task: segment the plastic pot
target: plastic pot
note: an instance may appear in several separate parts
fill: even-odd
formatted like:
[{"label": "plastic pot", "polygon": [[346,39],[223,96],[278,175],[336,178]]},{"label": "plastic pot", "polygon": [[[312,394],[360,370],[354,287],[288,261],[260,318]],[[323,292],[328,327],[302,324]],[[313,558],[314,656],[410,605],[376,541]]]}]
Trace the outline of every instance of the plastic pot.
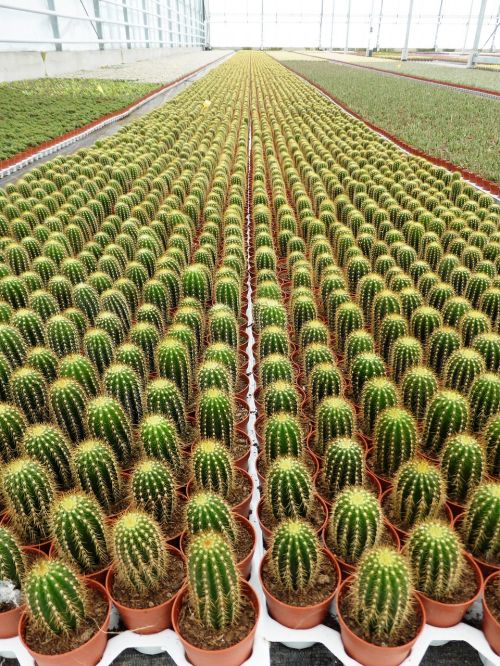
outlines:
[{"label": "plastic pot", "polygon": [[239,666],[248,659],[252,652],[253,644],[260,611],[258,599],[256,594],[252,587],[245,581],[241,581],[241,586],[242,594],[246,595],[250,600],[255,610],[256,617],[254,626],[247,636],[238,643],[227,648],[216,650],[208,650],[194,646],[183,637],[179,625],[179,616],[182,603],[188,591],[187,586],[184,586],[177,595],[172,610],[172,621],[173,627],[183,646],[188,660],[194,666]]},{"label": "plastic pot", "polygon": [[[178,591],[172,596],[160,604],[150,608],[131,608],[124,605],[113,597],[112,593],[114,577],[114,570],[112,566],[108,571],[106,578],[106,590],[111,600],[116,607],[127,629],[141,635],[148,635],[162,631],[171,627],[172,609]],[[184,560],[182,553],[177,549],[171,546],[167,546],[168,551],[174,556]]]},{"label": "plastic pot", "polygon": [[[252,525],[248,519],[236,513],[235,518],[236,522],[251,535],[253,543],[251,551],[249,552],[247,556],[237,563],[238,570],[242,578],[247,579],[249,578],[251,571],[251,565],[256,546],[256,534]],[[184,531],[180,538],[180,550],[185,555],[187,547],[187,531]]]},{"label": "plastic pot", "polygon": [[349,591],[350,586],[353,581],[353,577],[350,577],[341,584],[338,594],[338,616],[341,632],[341,638],[345,649],[349,656],[356,660],[365,666],[398,666],[407,658],[410,653],[412,648],[424,629],[426,618],[424,608],[419,598],[415,595],[415,599],[421,616],[421,619],[418,630],[413,639],[403,645],[392,647],[379,646],[368,642],[353,632],[348,625],[341,611],[340,605],[340,601]]},{"label": "plastic pot", "polygon": [[[0,613],[0,639],[12,638],[18,635],[18,630],[20,618],[24,610],[24,603],[22,605]],[[34,557],[47,557],[46,553],[34,547],[27,546],[22,548],[23,551],[26,555]]]},{"label": "plastic pot", "polygon": [[111,608],[111,601],[104,587],[98,582],[91,580],[85,580],[86,586],[95,589],[107,600],[108,608],[106,616],[102,625],[90,639],[82,645],[66,653],[51,655],[38,653],[31,649],[25,640],[26,625],[28,617],[26,613],[23,613],[19,622],[19,635],[22,643],[36,662],[37,666],[84,666],[93,666],[99,662],[105,650],[108,638],[107,633],[109,624]]},{"label": "plastic pot", "polygon": [[425,610],[427,623],[433,626],[445,628],[454,626],[460,622],[464,616],[467,610],[477,599],[481,592],[483,579],[479,568],[472,557],[466,553],[463,554],[474,571],[477,586],[475,595],[471,599],[458,603],[445,603],[437,601],[417,591],[417,594],[421,601]]},{"label": "plastic pot", "polygon": [[500,572],[496,572],[489,575],[484,582],[482,603],[483,605],[483,622],[482,624],[483,632],[490,646],[495,653],[500,655],[500,623],[493,615],[487,604],[485,592],[489,584],[493,582],[494,579],[500,577]]},{"label": "plastic pot", "polygon": [[268,553],[263,557],[259,569],[259,578],[267,603],[270,615],[278,622],[287,627],[294,629],[308,629],[316,626],[322,623],[337,592],[341,579],[340,569],[335,558],[328,549],[322,549],[322,553],[331,563],[335,571],[336,579],[335,588],[325,599],[318,603],[307,606],[294,606],[281,601],[277,598],[266,588],[265,583],[262,577],[263,566],[268,559]]}]

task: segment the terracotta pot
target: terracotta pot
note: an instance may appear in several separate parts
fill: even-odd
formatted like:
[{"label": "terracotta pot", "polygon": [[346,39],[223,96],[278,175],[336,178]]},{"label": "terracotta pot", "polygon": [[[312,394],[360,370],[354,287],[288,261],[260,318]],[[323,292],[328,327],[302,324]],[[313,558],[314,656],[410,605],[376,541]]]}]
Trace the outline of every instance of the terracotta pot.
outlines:
[{"label": "terracotta pot", "polygon": [[23,613],[19,622],[19,635],[22,643],[36,662],[37,666],[83,666],[93,666],[99,662],[103,654],[106,647],[111,608],[111,602],[104,587],[98,582],[91,580],[85,580],[86,585],[98,591],[108,601],[108,610],[104,621],[102,625],[90,639],[82,645],[69,652],[55,655],[40,654],[31,649],[25,640],[25,635],[26,625],[28,617],[26,613]]},{"label": "terracotta pot", "polygon": [[366,641],[353,632],[348,625],[340,609],[340,601],[348,592],[349,588],[353,581],[353,577],[350,577],[341,584],[338,594],[338,616],[341,632],[341,638],[345,649],[349,656],[350,656],[365,666],[399,666],[406,658],[410,653],[412,648],[422,632],[424,628],[426,619],[423,605],[419,598],[415,595],[415,599],[421,616],[421,619],[417,633],[413,639],[403,645],[394,647],[385,647],[372,644]]},{"label": "terracotta pot", "polygon": [[245,430],[239,428],[236,428],[236,433],[237,437],[241,439],[245,439],[248,445],[244,454],[238,458],[234,459],[234,463],[235,467],[243,470],[248,472],[248,462],[250,454],[251,448],[251,442],[250,438]]},{"label": "terracotta pot", "polygon": [[[487,579],[492,574],[500,572],[500,566],[498,566],[483,560],[477,557],[471,553],[470,554],[482,573],[483,579]],[[465,514],[462,513],[455,517],[452,524],[455,529],[460,536],[463,519]]]},{"label": "terracotta pot", "polygon": [[[328,526],[326,526],[322,533],[322,541],[325,549],[335,557],[341,572],[342,580],[344,580],[353,575],[356,569],[356,566],[346,562],[336,554],[331,551],[327,542],[327,532]],[[393,542],[394,546],[397,550],[400,550],[400,542],[398,534],[390,522],[386,519],[384,519],[384,526]]]},{"label": "terracotta pot", "polygon": [[249,377],[243,372],[238,373],[238,384],[242,386],[239,391],[235,392],[235,397],[242,400],[246,402],[246,398],[248,394],[249,388]]},{"label": "terracotta pot", "polygon": [[465,505],[452,501],[449,499],[447,499],[446,504],[449,508],[453,517],[454,518],[464,512],[465,509]]},{"label": "terracotta pot", "polygon": [[495,653],[500,655],[500,622],[493,615],[487,604],[485,593],[487,586],[500,576],[500,571],[490,574],[484,583],[483,590],[484,590],[482,602],[483,606],[483,622],[482,627],[486,638],[490,646]]},{"label": "terracotta pot", "polygon": [[[110,567],[109,563],[108,565],[97,571],[88,574],[80,573],[83,578],[96,581],[102,585],[105,586],[107,574]],[[49,553],[49,557],[57,558],[58,556],[57,549],[53,541],[50,547]]]},{"label": "terracotta pot", "polygon": [[236,427],[237,429],[245,431],[249,421],[250,409],[248,403],[244,400],[240,398],[236,397],[235,400],[235,404],[239,406],[246,411],[246,415],[238,421],[236,423]]},{"label": "terracotta pot", "polygon": [[[127,629],[141,635],[148,635],[162,631],[171,627],[172,607],[178,592],[168,599],[160,604],[150,608],[131,608],[124,605],[112,596],[114,576],[114,570],[112,566],[108,571],[106,578],[106,590],[112,602],[116,607]],[[183,554],[177,549],[171,546],[167,546],[169,552],[180,559],[184,560]]]},{"label": "terracotta pot", "polygon": [[266,587],[262,575],[264,563],[269,559],[267,554],[263,557],[259,569],[259,578],[267,603],[270,615],[278,622],[287,627],[294,629],[308,629],[316,626],[322,623],[337,592],[341,579],[340,570],[335,558],[328,549],[322,549],[322,552],[331,563],[335,571],[336,579],[335,588],[325,599],[318,603],[307,606],[296,606],[290,605],[281,601],[272,594]]},{"label": "terracotta pot", "polygon": [[239,666],[248,659],[252,652],[253,644],[257,625],[260,613],[258,598],[254,590],[245,580],[241,582],[242,593],[249,598],[255,610],[256,616],[256,621],[250,633],[238,643],[228,648],[217,650],[207,650],[191,645],[182,635],[179,625],[179,616],[182,602],[187,593],[187,586],[183,587],[177,595],[173,606],[172,615],[172,621],[173,627],[183,646],[189,661],[194,666]]},{"label": "terracotta pot", "polygon": [[[397,533],[400,540],[401,544],[405,543],[409,535],[409,531],[405,530],[401,528],[389,521],[391,525]],[[453,515],[447,503],[443,503],[443,509],[446,515],[446,518],[451,525],[453,525]],[[388,498],[392,490],[392,486],[382,493],[380,500],[383,511],[384,509],[384,504]]]},{"label": "terracotta pot", "polygon": [[[248,519],[236,513],[235,518],[236,522],[240,525],[251,535],[253,543],[251,551],[249,552],[247,556],[237,563],[238,569],[242,578],[247,579],[249,578],[251,571],[251,565],[256,546],[256,535],[255,530]],[[185,556],[187,545],[187,532],[185,529],[180,538],[180,550]]]},{"label": "terracotta pot", "polygon": [[[262,521],[260,515],[262,506],[264,501],[264,497],[262,497],[259,502],[257,506],[257,516],[262,532],[263,540],[265,547],[272,535],[272,530],[265,526]],[[324,519],[321,524],[316,530],[318,536],[324,528],[327,522],[328,518],[328,508],[321,496],[315,493],[314,496],[323,508],[324,514]]]},{"label": "terracotta pot", "polygon": [[[231,507],[234,512],[246,518],[248,518],[253,490],[253,481],[251,476],[244,470],[236,467],[236,474],[235,483],[238,484],[238,475],[245,477],[250,482],[251,486],[250,492],[237,504]],[[194,487],[193,479],[191,479],[186,486],[187,499],[196,491]]]},{"label": "terracotta pot", "polygon": [[445,603],[437,601],[417,591],[417,594],[421,601],[424,607],[426,615],[426,622],[430,625],[443,628],[451,627],[461,622],[468,608],[474,603],[481,593],[483,579],[479,568],[470,555],[465,553],[463,554],[474,571],[477,586],[475,595],[470,599],[464,602],[458,603]]},{"label": "terracotta pot", "polygon": [[[24,610],[24,603],[22,605],[0,613],[0,639],[12,638],[18,635],[18,630],[20,618]],[[40,557],[47,558],[47,554],[45,552],[33,547],[27,546],[22,548],[23,551],[26,555],[34,557]]]}]

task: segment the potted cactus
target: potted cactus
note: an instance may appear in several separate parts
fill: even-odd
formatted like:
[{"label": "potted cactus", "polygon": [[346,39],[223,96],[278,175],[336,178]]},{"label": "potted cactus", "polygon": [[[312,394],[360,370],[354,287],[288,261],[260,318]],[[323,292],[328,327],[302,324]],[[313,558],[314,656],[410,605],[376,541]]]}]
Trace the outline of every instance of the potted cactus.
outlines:
[{"label": "potted cactus", "polygon": [[286,519],[273,532],[269,550],[261,562],[259,575],[271,616],[283,625],[296,629],[305,629],[321,624],[336,593],[340,578],[340,571],[333,555],[327,550],[321,547],[319,539],[313,527],[303,519]]},{"label": "potted cactus", "polygon": [[182,555],[179,550],[165,543],[163,532],[158,522],[142,511],[130,510],[121,515],[113,525],[112,536],[113,564],[106,575],[106,588],[110,597],[117,608],[127,628],[140,634],[156,633],[170,627],[172,608],[175,597],[184,582],[184,564]]},{"label": "potted cactus", "polygon": [[104,587],[96,581],[79,579],[71,567],[56,559],[39,559],[27,572],[24,584],[26,610],[21,617],[19,624],[19,635],[24,646],[40,666],[90,664],[99,662],[106,646],[111,607],[111,603]]},{"label": "potted cactus", "polygon": [[489,575],[484,582],[483,593],[483,631],[491,647],[495,653],[500,655],[500,571]]},{"label": "potted cactus", "polygon": [[238,666],[250,656],[259,615],[259,605],[257,597],[251,586],[239,577],[232,548],[222,534],[210,530],[201,532],[191,539],[187,553],[187,585],[181,589],[174,603],[172,615],[173,626],[183,645],[188,659],[194,666]]},{"label": "potted cactus", "polygon": [[464,552],[459,536],[449,524],[435,519],[427,519],[418,524],[410,533],[405,546],[405,551],[412,566],[414,585],[425,609],[427,623],[439,627],[449,627],[459,623],[467,610],[480,595],[482,584],[482,577],[479,568],[471,556]]},{"label": "potted cactus", "polygon": [[405,558],[393,548],[377,546],[365,552],[359,563],[355,574],[344,581],[339,589],[337,605],[342,640],[349,655],[366,666],[397,666],[407,657],[425,625],[425,611],[413,588],[410,567]]}]

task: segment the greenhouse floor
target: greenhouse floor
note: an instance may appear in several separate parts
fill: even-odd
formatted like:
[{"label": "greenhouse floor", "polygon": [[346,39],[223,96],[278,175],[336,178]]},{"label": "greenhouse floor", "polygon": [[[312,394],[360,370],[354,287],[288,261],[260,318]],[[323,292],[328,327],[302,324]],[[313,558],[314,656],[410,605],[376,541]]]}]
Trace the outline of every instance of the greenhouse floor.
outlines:
[{"label": "greenhouse floor", "polygon": [[227,50],[213,50],[211,51],[198,51],[187,53],[179,53],[159,58],[149,59],[111,66],[102,67],[90,70],[81,70],[65,74],[62,78],[82,78],[124,80],[158,83],[166,83],[177,79],[201,67],[205,66],[231,52]]}]

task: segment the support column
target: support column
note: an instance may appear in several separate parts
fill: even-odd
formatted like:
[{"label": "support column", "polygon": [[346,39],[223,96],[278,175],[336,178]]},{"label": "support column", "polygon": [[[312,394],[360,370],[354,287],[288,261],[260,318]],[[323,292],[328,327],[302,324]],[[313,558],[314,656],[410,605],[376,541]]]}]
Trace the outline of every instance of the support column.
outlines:
[{"label": "support column", "polygon": [[331,20],[330,41],[330,51],[333,51],[333,34],[334,24],[335,4],[335,0],[332,0],[332,13]]},{"label": "support column", "polygon": [[372,53],[371,50],[371,40],[373,29],[373,24],[374,4],[374,0],[372,0],[371,5],[369,20],[369,27],[368,40],[366,52],[366,57],[370,57]]},{"label": "support column", "polygon": [[436,52],[438,49],[438,36],[441,23],[442,19],[442,14],[443,0],[440,0],[439,10],[437,20],[435,36],[434,43],[434,51]]},{"label": "support column", "polygon": [[481,0],[481,4],[479,12],[475,35],[473,45],[472,51],[469,55],[467,66],[469,68],[474,67],[476,57],[478,53],[479,47],[479,42],[483,25],[484,18],[487,0]]},{"label": "support column", "polygon": [[401,55],[401,60],[404,61],[408,60],[408,48],[410,32],[412,19],[413,5],[413,0],[409,0],[408,16],[407,20],[407,24],[405,38],[404,46]]},{"label": "support column", "polygon": [[263,12],[264,6],[264,0],[261,0],[261,43],[260,50],[263,50],[264,42],[264,10]]},{"label": "support column", "polygon": [[322,28],[323,22],[324,0],[321,0],[321,10],[320,14],[319,33],[318,50],[321,50]]},{"label": "support column", "polygon": [[157,22],[158,30],[159,48],[164,48],[165,46],[163,26],[163,20],[162,5],[160,0],[156,0],[156,4]]},{"label": "support column", "polygon": [[376,53],[379,49],[380,37],[381,26],[383,14],[383,8],[384,0],[381,0],[380,5],[378,24],[377,32],[377,36],[376,40],[375,49]]},{"label": "support column", "polygon": [[122,0],[123,8],[123,14],[125,26],[125,33],[126,37],[127,49],[131,49],[130,32],[129,20],[128,15],[128,11],[127,0]]},{"label": "support column", "polygon": [[[103,36],[102,23],[96,20],[95,27],[96,34],[99,40],[99,49],[102,50],[104,49]],[[101,18],[100,13],[100,4],[99,0],[93,0],[94,16],[97,18]]]},{"label": "support column", "polygon": [[[50,15],[49,18],[53,36],[54,39],[60,39],[60,32],[58,18],[56,15]],[[55,11],[55,5],[54,0],[47,0],[47,8],[51,11]],[[62,51],[62,44],[59,42],[55,44],[55,51]]]},{"label": "support column", "polygon": [[147,9],[146,4],[146,0],[142,0],[143,17],[144,29],[144,37],[146,45],[146,48],[150,48],[149,36],[148,19],[148,14],[146,13]]},{"label": "support column", "polygon": [[351,0],[348,0],[347,16],[346,29],[346,35],[344,53],[347,53],[348,51],[349,34],[350,28],[350,24],[351,4]]}]

